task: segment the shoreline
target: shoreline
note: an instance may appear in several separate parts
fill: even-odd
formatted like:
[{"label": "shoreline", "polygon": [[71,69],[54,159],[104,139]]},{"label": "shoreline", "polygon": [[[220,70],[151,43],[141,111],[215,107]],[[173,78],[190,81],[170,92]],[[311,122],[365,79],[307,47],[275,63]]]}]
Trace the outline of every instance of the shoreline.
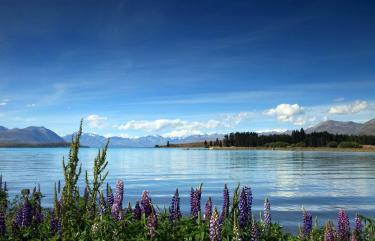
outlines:
[{"label": "shoreline", "polygon": [[275,151],[297,151],[295,152],[302,151],[315,151],[336,152],[374,152],[375,154],[375,146],[365,146],[361,148],[340,148],[318,147],[288,147],[282,148],[260,147],[237,147],[233,146],[229,147],[216,147],[218,146],[211,147],[197,146],[191,145],[193,146],[181,145],[182,146],[176,145],[172,145],[168,147],[167,146],[163,146],[155,147],[156,148],[177,148],[189,150],[190,149],[195,149],[200,148],[198,149],[217,150],[254,150]]}]

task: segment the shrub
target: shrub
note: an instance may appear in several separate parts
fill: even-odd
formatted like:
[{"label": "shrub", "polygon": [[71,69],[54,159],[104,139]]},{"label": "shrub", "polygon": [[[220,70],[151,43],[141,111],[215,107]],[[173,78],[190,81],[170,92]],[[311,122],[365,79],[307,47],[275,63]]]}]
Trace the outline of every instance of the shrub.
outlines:
[{"label": "shrub", "polygon": [[305,147],[306,146],[305,142],[298,142],[300,143],[296,143],[295,146],[296,147]]},{"label": "shrub", "polygon": [[275,142],[267,143],[263,146],[267,147],[276,148],[281,148],[288,147],[289,145],[289,143],[285,142],[283,142],[279,141],[281,142]]},{"label": "shrub", "polygon": [[336,141],[332,141],[328,143],[327,146],[327,147],[332,148],[337,148],[338,147],[338,143]]},{"label": "shrub", "polygon": [[340,148],[362,148],[362,146],[356,142],[342,142],[337,146]]}]

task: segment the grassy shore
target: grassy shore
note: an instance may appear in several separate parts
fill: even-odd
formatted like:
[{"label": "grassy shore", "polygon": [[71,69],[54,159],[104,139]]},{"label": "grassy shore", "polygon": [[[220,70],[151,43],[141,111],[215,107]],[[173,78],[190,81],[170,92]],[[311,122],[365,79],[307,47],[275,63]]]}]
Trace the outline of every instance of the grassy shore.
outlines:
[{"label": "grassy shore", "polygon": [[375,152],[375,146],[371,145],[365,145],[361,147],[363,148],[341,148],[319,147],[284,147],[274,148],[261,146],[255,147],[237,147],[233,146],[227,147],[222,147],[216,146],[206,147],[203,142],[199,142],[197,143],[172,144],[171,143],[169,147],[165,146],[157,146],[160,148],[187,148],[185,149],[192,148],[206,148],[209,150],[266,150],[289,151],[324,151],[347,152]]}]

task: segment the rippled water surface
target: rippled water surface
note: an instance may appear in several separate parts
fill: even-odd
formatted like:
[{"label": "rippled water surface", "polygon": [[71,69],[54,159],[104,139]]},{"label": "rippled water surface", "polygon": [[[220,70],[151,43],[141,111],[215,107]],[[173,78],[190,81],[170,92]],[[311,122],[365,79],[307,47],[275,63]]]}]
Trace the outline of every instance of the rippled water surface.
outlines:
[{"label": "rippled water surface", "polygon": [[[326,218],[335,219],[338,208],[346,208],[353,219],[356,212],[375,218],[375,153],[304,152],[280,151],[228,151],[134,148],[132,149],[110,149],[108,158],[109,162],[109,175],[107,180],[113,187],[116,179],[123,179],[125,183],[125,202],[138,200],[144,189],[149,190],[154,203],[161,207],[169,205],[171,197],[176,187],[180,190],[182,209],[187,214],[189,210],[189,188],[203,183],[202,209],[208,196],[212,197],[215,205],[221,207],[223,186],[226,182],[232,192],[238,183],[250,186],[253,190],[255,216],[262,209],[264,197],[270,197],[273,220],[281,223],[286,229],[294,230],[301,219],[301,210],[302,206],[313,213],[322,223]],[[53,183],[59,179],[63,179],[61,162],[63,156],[67,156],[69,149],[61,148],[0,148],[0,172],[8,183],[11,198],[24,187],[31,188],[39,182],[45,196],[44,201],[44,206],[50,206],[52,201]],[[94,157],[97,153],[97,149],[83,148],[80,153],[83,170],[91,170]],[[83,186],[84,176],[80,180],[80,186]]]}]

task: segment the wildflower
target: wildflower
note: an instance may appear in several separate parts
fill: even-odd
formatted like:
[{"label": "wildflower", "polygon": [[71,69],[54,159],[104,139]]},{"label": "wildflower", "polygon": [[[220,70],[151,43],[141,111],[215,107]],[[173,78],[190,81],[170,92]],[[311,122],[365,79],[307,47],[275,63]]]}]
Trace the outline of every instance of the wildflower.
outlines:
[{"label": "wildflower", "polygon": [[307,238],[310,234],[312,229],[312,216],[310,212],[304,211],[303,216],[303,229],[301,235],[303,238]]},{"label": "wildflower", "polygon": [[251,233],[251,237],[250,241],[259,241],[259,233],[258,226],[255,219],[253,217],[252,219],[252,224]]},{"label": "wildflower", "polygon": [[6,230],[5,219],[5,215],[4,213],[0,211],[0,237],[4,235]]},{"label": "wildflower", "polygon": [[150,197],[148,191],[144,191],[142,195],[141,201],[140,205],[142,213],[146,213],[145,214],[147,218],[153,211],[152,202]]},{"label": "wildflower", "polygon": [[245,190],[246,195],[247,194],[248,210],[249,220],[251,219],[252,215],[252,201],[253,203],[252,191],[250,187],[245,186],[244,188]]},{"label": "wildflower", "polygon": [[344,210],[340,209],[338,214],[338,218],[337,235],[339,240],[341,241],[345,241],[349,240],[350,230],[349,223],[349,219]]},{"label": "wildflower", "polygon": [[351,238],[351,241],[358,241],[357,236],[354,230],[353,230]]},{"label": "wildflower", "polygon": [[324,235],[324,241],[333,241],[335,240],[335,236],[333,228],[333,225],[331,221],[330,221],[326,223]]},{"label": "wildflower", "polygon": [[178,189],[176,189],[174,196],[173,196],[171,205],[170,210],[170,218],[171,222],[174,222],[181,218],[180,205],[180,201]]},{"label": "wildflower", "polygon": [[360,219],[358,215],[357,215],[354,221],[355,223],[354,229],[354,233],[357,238],[359,237],[362,231],[362,224]]},{"label": "wildflower", "polygon": [[149,231],[148,235],[152,238],[157,234],[155,232],[157,224],[157,216],[153,210],[149,216],[148,215],[147,222],[147,226]]},{"label": "wildflower", "polygon": [[112,190],[108,185],[107,190],[107,203],[109,208],[111,208],[112,207],[114,202],[114,198]]},{"label": "wildflower", "polygon": [[191,208],[191,215],[195,218],[197,218],[199,213],[200,213],[201,209],[201,188],[198,188],[194,190],[195,189],[191,188],[190,200]]},{"label": "wildflower", "polygon": [[264,206],[263,221],[264,227],[265,229],[269,229],[268,228],[271,223],[271,214],[270,203],[268,199],[269,198],[266,198],[264,204]]},{"label": "wildflower", "polygon": [[94,223],[91,227],[91,232],[94,234],[98,232],[99,228],[99,224],[98,223]]},{"label": "wildflower", "polygon": [[216,208],[215,208],[210,220],[210,227],[209,225],[210,233],[210,241],[221,241],[221,233],[218,213]]},{"label": "wildflower", "polygon": [[229,191],[227,187],[227,184],[224,185],[223,196],[223,202],[222,215],[221,213],[222,219],[223,219],[227,218],[229,214],[229,208],[230,202]]},{"label": "wildflower", "polygon": [[136,201],[136,202],[133,213],[133,218],[136,220],[140,220],[141,218],[141,209],[139,203],[139,201]]},{"label": "wildflower", "polygon": [[55,216],[54,212],[51,213],[50,226],[51,234],[54,235],[58,232],[59,228],[59,219]]},{"label": "wildflower", "polygon": [[119,180],[118,180],[116,184],[116,193],[114,199],[114,200],[111,211],[112,216],[117,219],[120,220],[121,218],[122,207],[123,195],[124,186],[123,181]]},{"label": "wildflower", "polygon": [[242,229],[246,226],[249,220],[249,210],[248,201],[249,201],[247,193],[245,188],[243,188],[240,195],[239,208],[239,227]]},{"label": "wildflower", "polygon": [[210,220],[212,213],[212,202],[211,197],[209,197],[205,205],[205,208],[204,219],[209,220]]}]

